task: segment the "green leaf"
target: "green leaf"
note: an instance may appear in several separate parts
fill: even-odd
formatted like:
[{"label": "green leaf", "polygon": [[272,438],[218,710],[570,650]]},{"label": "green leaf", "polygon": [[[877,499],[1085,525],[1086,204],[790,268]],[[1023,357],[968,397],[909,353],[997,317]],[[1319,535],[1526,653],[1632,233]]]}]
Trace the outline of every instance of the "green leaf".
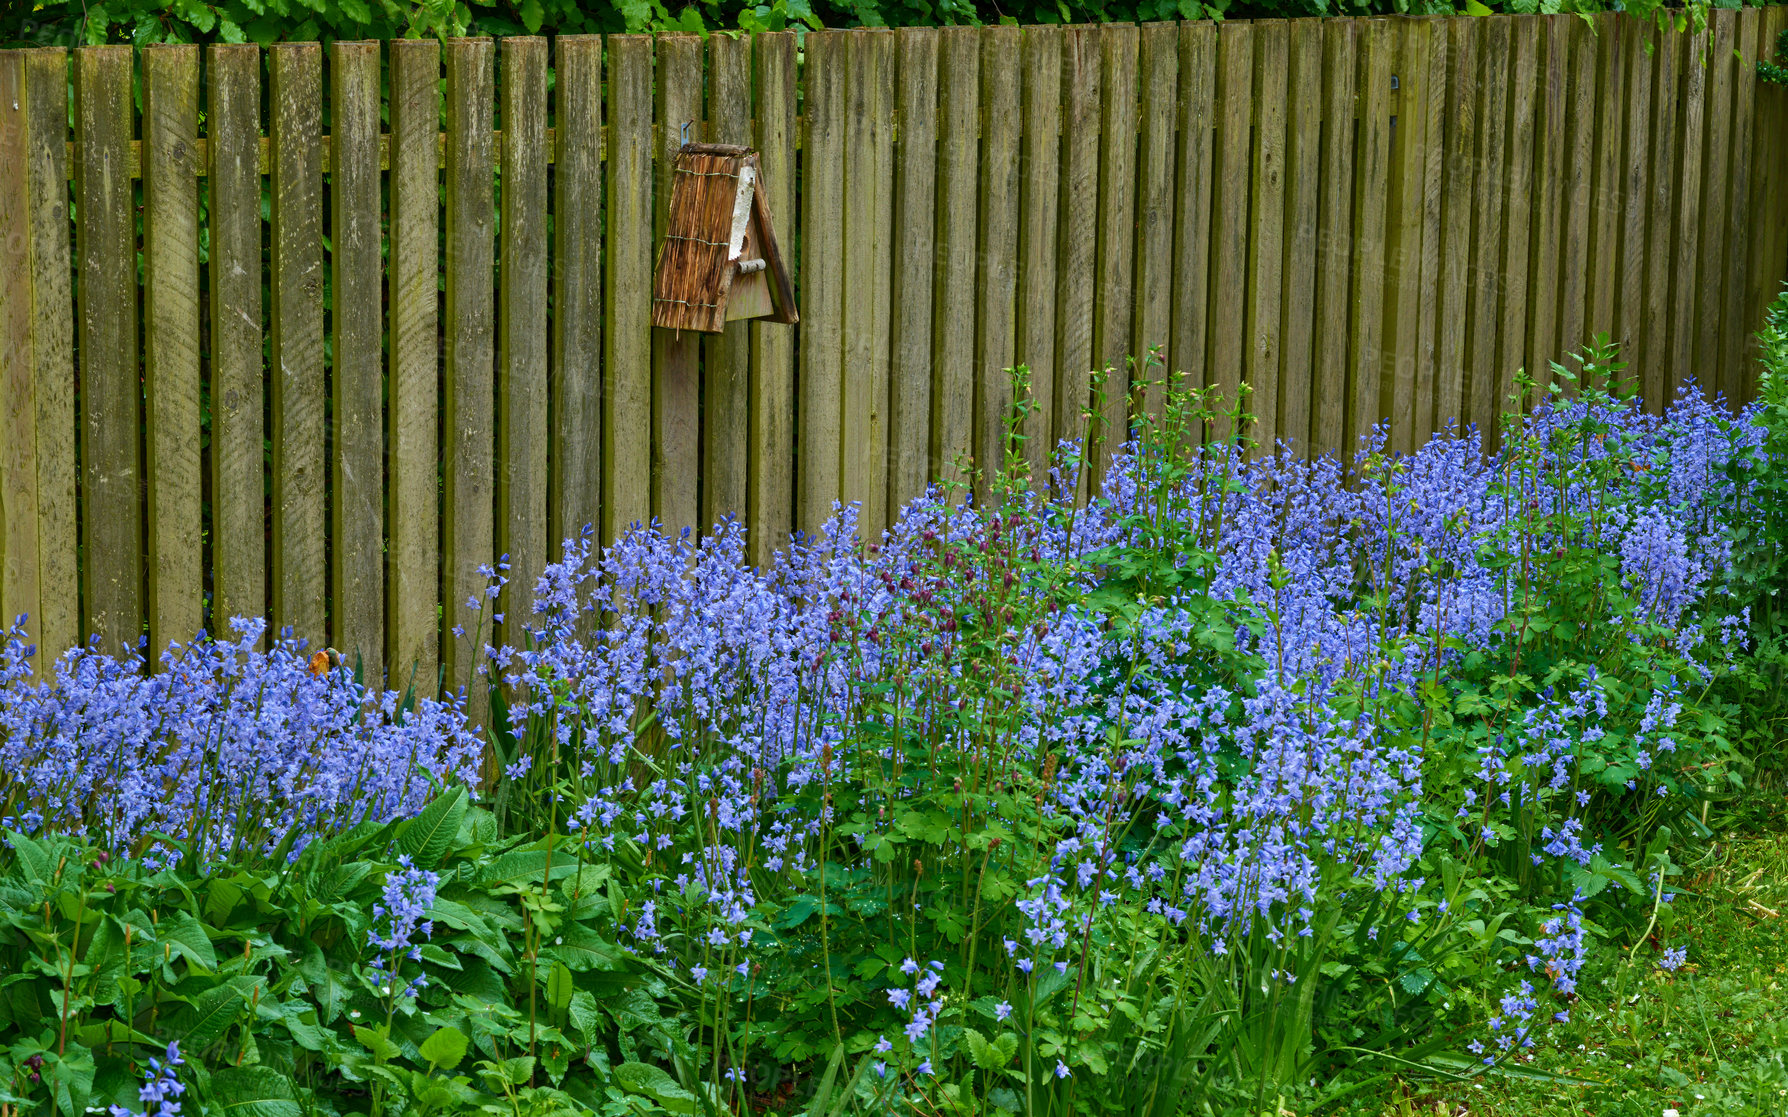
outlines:
[{"label": "green leaf", "polygon": [[352,1033],[359,1042],[382,1061],[393,1061],[401,1055],[401,1050],[386,1034],[384,1029],[357,1025],[352,1025]]},{"label": "green leaf", "polygon": [[213,1117],[302,1117],[303,1111],[295,1099],[292,1084],[285,1075],[266,1065],[247,1065],[240,1067],[225,1067],[212,1073],[210,1079],[211,1102],[203,1110]]},{"label": "green leaf", "polygon": [[629,1093],[650,1098],[672,1113],[688,1115],[695,1113],[697,1097],[681,1087],[664,1069],[644,1063],[628,1062],[613,1068],[614,1081]]},{"label": "green leaf", "polygon": [[408,854],[418,868],[432,870],[437,869],[457,836],[468,805],[464,788],[456,786],[444,795],[438,797],[410,821],[397,836],[396,847],[399,854]]},{"label": "green leaf", "polygon": [[545,989],[548,1002],[554,1007],[562,1010],[568,1008],[575,987],[573,974],[563,962],[555,962],[548,975],[545,985]]},{"label": "green leaf", "polygon": [[991,1071],[1003,1068],[1009,1056],[1003,1053],[977,1030],[973,1028],[964,1028],[962,1035],[970,1055],[976,1066],[983,1070]]},{"label": "green leaf", "polygon": [[595,997],[591,993],[584,991],[577,991],[572,994],[567,1007],[570,1024],[580,1033],[587,1043],[594,1042],[599,1033],[601,1018]]},{"label": "green leaf", "polygon": [[431,1071],[437,1070],[450,1071],[457,1067],[466,1053],[469,1041],[465,1034],[453,1026],[445,1026],[436,1031],[419,1046],[420,1055],[430,1064]]},{"label": "green leaf", "polygon": [[544,8],[539,0],[523,0],[520,11],[523,23],[530,35],[537,34],[544,21]]},{"label": "green leaf", "polygon": [[217,967],[216,955],[206,929],[193,915],[185,911],[177,911],[161,920],[155,929],[158,940],[172,946],[172,953],[183,956],[191,963],[208,971],[215,971]]},{"label": "green leaf", "polygon": [[541,951],[541,957],[554,959],[575,972],[618,970],[624,968],[626,956],[622,950],[586,924],[574,923],[564,928],[562,933],[551,946]]},{"label": "green leaf", "polygon": [[223,1036],[227,1029],[240,1018],[247,1002],[241,982],[247,982],[251,989],[260,979],[238,978],[212,988],[198,997],[189,1014],[182,1011],[178,1018],[184,1026],[180,1039],[182,1047],[196,1054]]}]

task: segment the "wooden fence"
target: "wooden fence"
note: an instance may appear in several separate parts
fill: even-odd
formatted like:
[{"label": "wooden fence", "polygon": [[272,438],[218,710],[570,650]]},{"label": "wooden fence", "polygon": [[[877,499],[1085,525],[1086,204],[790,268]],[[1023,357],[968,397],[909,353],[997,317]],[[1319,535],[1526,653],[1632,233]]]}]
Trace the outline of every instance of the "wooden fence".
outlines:
[{"label": "wooden fence", "polygon": [[[1747,341],[1788,260],[1788,97],[1755,81],[1753,62],[1788,14],[1774,9],[1712,12],[1705,33],[1671,35],[1615,15],[928,29],[787,34],[347,43],[0,52],[0,609],[24,614],[46,653],[90,636],[164,644],[232,614],[258,614],[407,674],[452,665],[480,565],[505,552],[523,586],[586,521],[606,537],[649,515],[678,530],[739,512],[759,556],[852,499],[874,531],[929,480],[1000,455],[1012,364],[1032,369],[1027,455],[1081,431],[1092,369],[1159,346],[1167,366],[1230,393],[1247,380],[1261,435],[1339,451],[1382,418],[1402,449],[1453,417],[1491,424],[1519,366],[1538,369],[1600,328],[1622,340],[1653,403],[1690,375],[1735,397],[1748,392]],[[759,147],[778,231],[799,283],[800,327],[739,323],[706,338],[650,328],[651,273],[672,158],[686,121],[692,137]],[[1107,411],[1123,420],[1121,375]]]}]

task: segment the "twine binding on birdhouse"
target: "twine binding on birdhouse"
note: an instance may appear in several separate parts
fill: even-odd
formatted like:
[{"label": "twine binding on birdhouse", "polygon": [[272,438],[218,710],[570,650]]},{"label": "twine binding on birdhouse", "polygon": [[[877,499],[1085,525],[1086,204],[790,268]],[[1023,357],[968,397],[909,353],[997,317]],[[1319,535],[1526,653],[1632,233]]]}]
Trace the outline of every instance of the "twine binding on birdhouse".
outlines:
[{"label": "twine binding on birdhouse", "polygon": [[[653,322],[657,327],[719,333],[729,318],[751,316],[782,323],[796,322],[792,286],[775,240],[758,155],[746,147],[715,144],[683,144],[674,163],[667,228],[658,253],[653,286]],[[728,314],[735,283],[741,277],[757,301],[743,300]],[[768,307],[762,306],[764,284],[769,292]],[[747,301],[758,309],[739,311]]]}]

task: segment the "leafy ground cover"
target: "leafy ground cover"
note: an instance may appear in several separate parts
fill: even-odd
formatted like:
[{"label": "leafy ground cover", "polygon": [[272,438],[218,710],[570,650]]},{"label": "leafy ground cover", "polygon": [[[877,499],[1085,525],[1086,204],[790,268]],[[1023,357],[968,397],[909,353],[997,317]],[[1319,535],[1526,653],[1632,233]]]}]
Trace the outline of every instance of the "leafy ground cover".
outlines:
[{"label": "leafy ground cover", "polygon": [[[1101,495],[1075,502],[1088,468],[1070,445],[1052,478],[1025,478],[1017,440],[985,509],[934,492],[872,546],[858,542],[851,509],[762,572],[745,565],[741,524],[675,540],[643,527],[602,551],[577,538],[534,587],[511,587],[495,568],[473,648],[499,623],[512,635],[442,702],[363,685],[352,665],[284,639],[258,650],[258,624],[167,651],[156,673],[77,650],[40,675],[18,629],[0,659],[0,1103],[34,1113],[203,1111],[269,1117],[453,1113],[1106,1114],[1381,1112],[1384,1104],[1521,1108],[1613,1083],[1627,1104],[1768,1087],[1776,1024],[1764,1004],[1780,950],[1746,949],[1728,894],[1780,912],[1770,845],[1730,834],[1766,831],[1781,762],[1781,540],[1788,538],[1788,299],[1764,333],[1763,401],[1737,417],[1688,390],[1660,416],[1619,395],[1622,366],[1604,345],[1524,393],[1489,457],[1476,431],[1438,439],[1408,458],[1367,446],[1351,467],[1227,442],[1241,409],[1171,384],[1164,414],[1120,447],[1088,433]],[[1713,1019],[1754,1035],[1756,1056],[1717,1052]],[[467,724],[464,693],[488,697],[490,728]]]}]

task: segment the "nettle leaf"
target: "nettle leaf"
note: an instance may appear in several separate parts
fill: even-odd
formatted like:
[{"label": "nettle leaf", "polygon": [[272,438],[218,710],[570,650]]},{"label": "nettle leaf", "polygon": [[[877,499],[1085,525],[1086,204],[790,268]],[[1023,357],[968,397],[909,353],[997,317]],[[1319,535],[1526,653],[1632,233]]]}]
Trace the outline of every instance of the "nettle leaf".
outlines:
[{"label": "nettle leaf", "polygon": [[296,1100],[292,1083],[283,1073],[264,1065],[247,1065],[239,1067],[224,1067],[211,1074],[209,1091],[211,1098],[204,1111],[212,1117],[302,1117],[303,1111]]}]

